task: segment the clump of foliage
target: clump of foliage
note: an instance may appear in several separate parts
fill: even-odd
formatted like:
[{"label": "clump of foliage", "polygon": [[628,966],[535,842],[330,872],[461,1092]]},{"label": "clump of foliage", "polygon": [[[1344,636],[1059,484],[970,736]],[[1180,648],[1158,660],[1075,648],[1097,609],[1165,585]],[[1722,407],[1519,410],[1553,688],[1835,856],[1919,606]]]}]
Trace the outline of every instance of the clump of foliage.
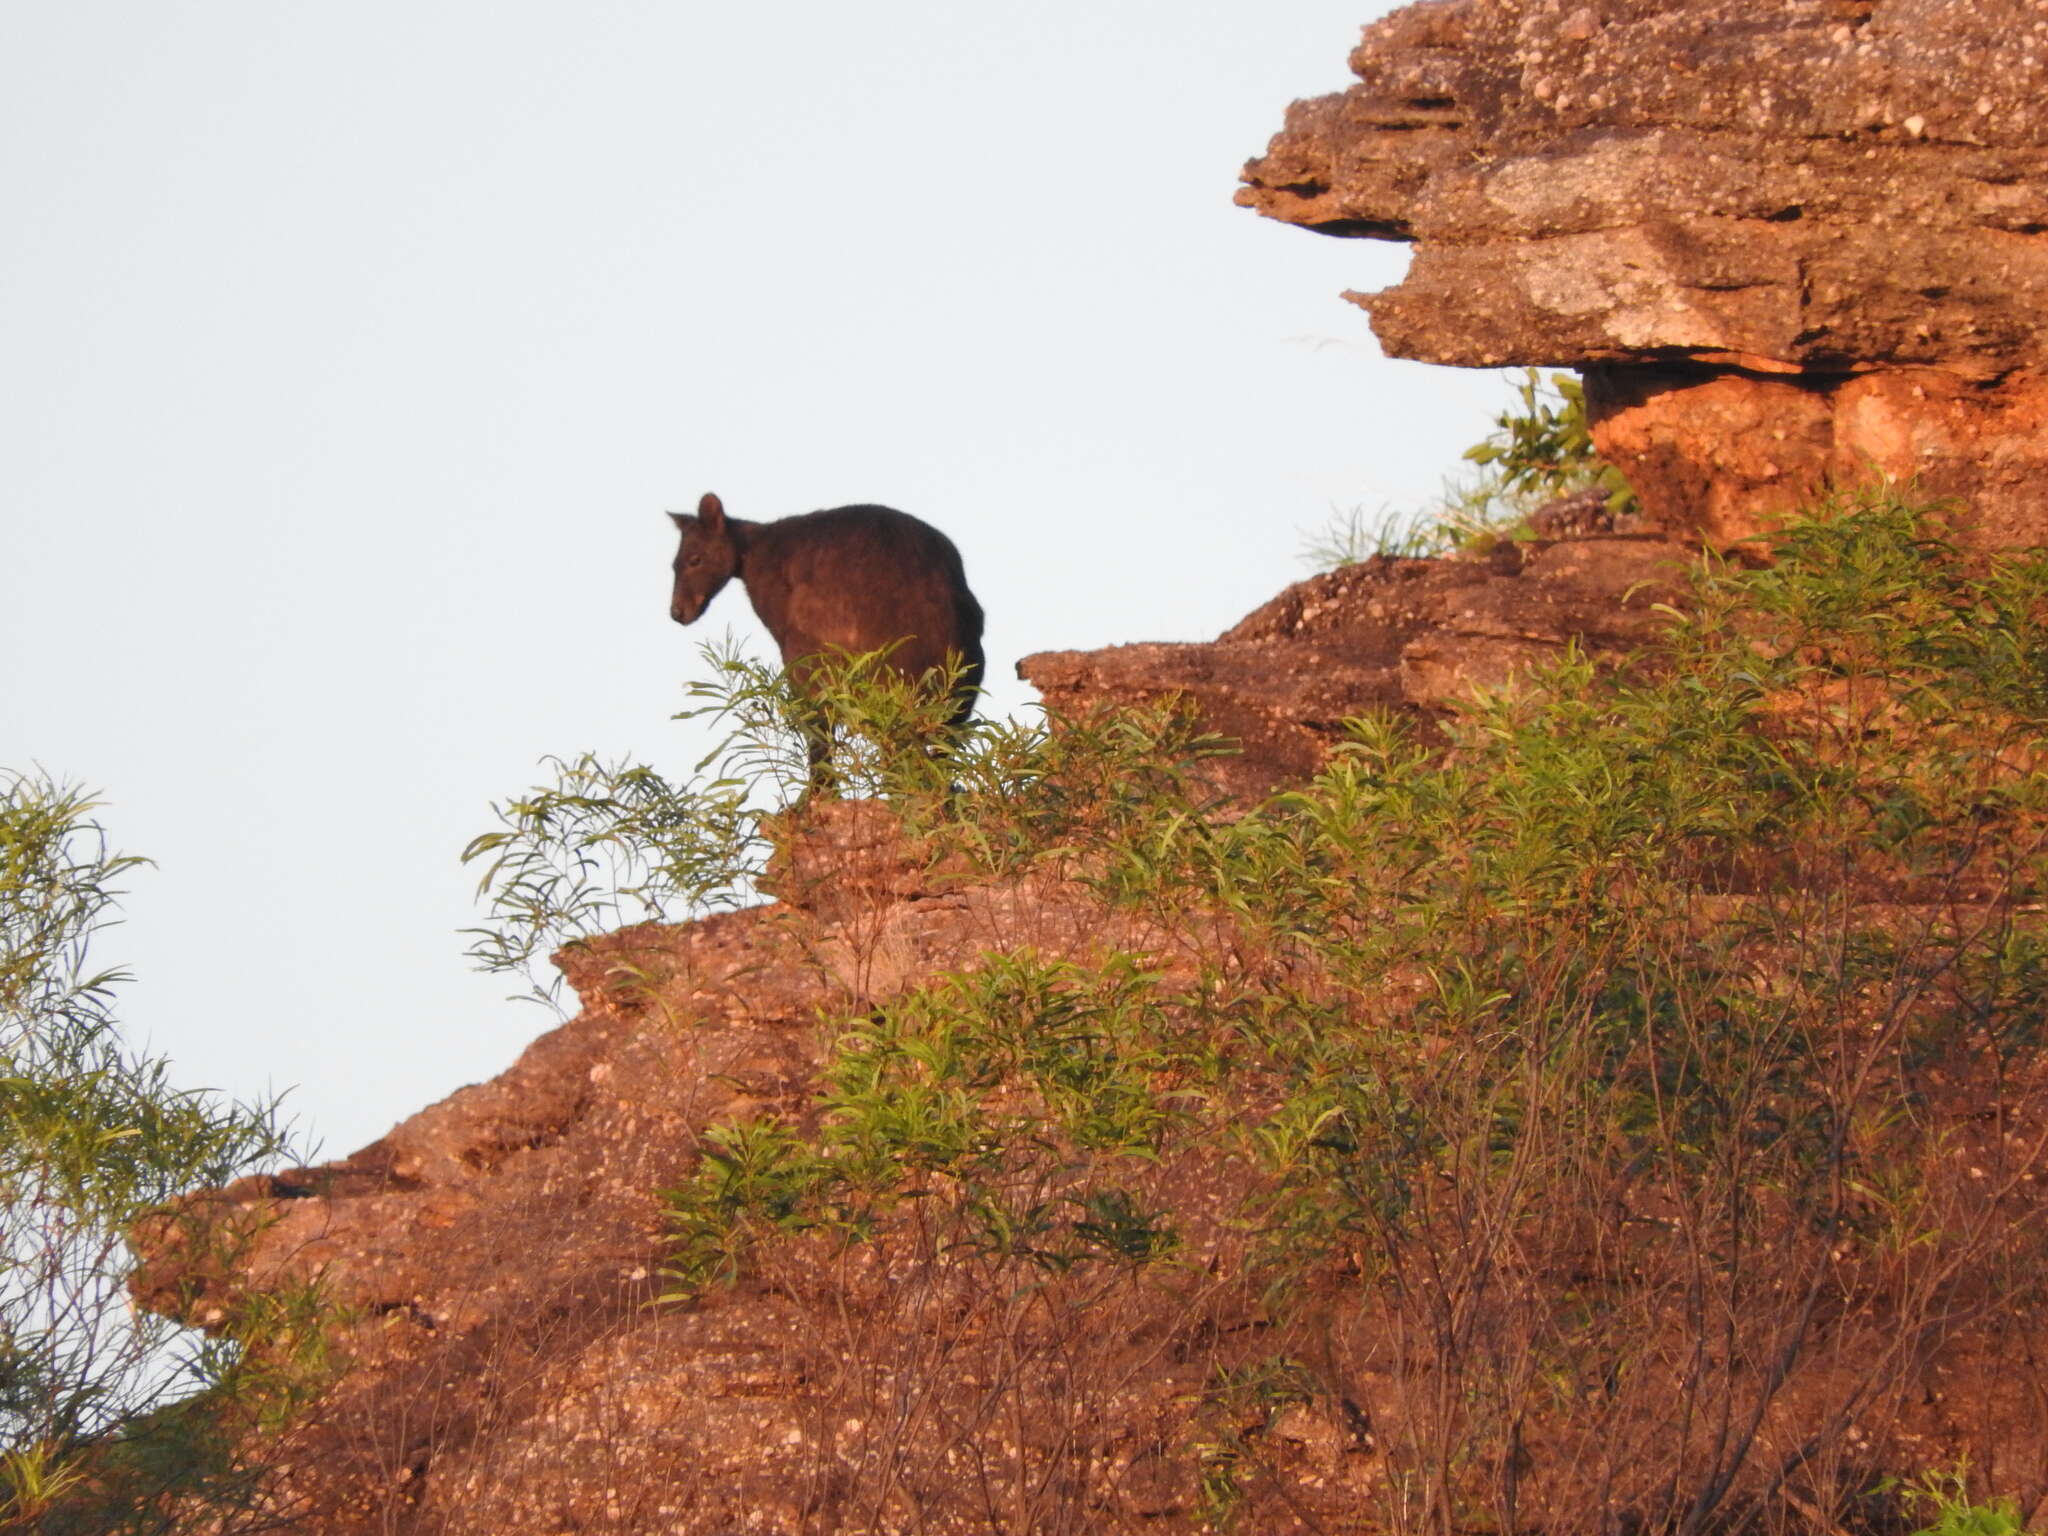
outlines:
[{"label": "clump of foliage", "polygon": [[[1609,677],[1568,658],[1522,693],[1477,701],[1457,726],[1448,762],[1384,724],[1368,725],[1317,783],[1253,818],[1185,838],[1182,871],[1234,905],[1268,967],[1317,972],[1339,1001],[1287,1010],[1293,1031],[1272,1061],[1290,1087],[1255,1134],[1275,1184],[1265,1211],[1283,1269],[1312,1251],[1338,1255],[1362,1277],[1366,1317],[1403,1340],[1391,1363],[1414,1393],[1405,1454],[1429,1521],[1485,1500],[1504,1529],[1544,1496],[1542,1478],[1522,1473],[1525,1434],[1547,1419],[1550,1476],[1575,1471],[1655,1528],[1704,1529],[1733,1499],[1845,1475],[1827,1428],[1886,1411],[1912,1359],[1963,1310],[2034,1294],[2041,1210],[2022,1197],[2043,1166],[2039,1136],[2018,1135],[2011,1075],[2038,1057],[2048,951],[2036,904],[2047,881],[2048,563],[2035,553],[1968,559],[1912,508],[1882,490],[1838,502],[1780,537],[1768,570],[1703,572],[1691,612],[1633,676]],[[1822,1350],[1855,1363],[1812,1444],[1759,1466],[1762,1425]]]},{"label": "clump of foliage", "polygon": [[224,1244],[198,1211],[177,1212],[177,1198],[193,1188],[220,1185],[290,1150],[273,1105],[240,1105],[172,1085],[164,1060],[138,1055],[122,1041],[111,1008],[123,972],[95,967],[93,945],[112,918],[121,878],[144,861],[110,850],[88,795],[37,775],[0,774],[0,1529],[98,1533],[168,1530],[177,1512],[204,1509],[226,1522],[251,1494],[258,1473],[235,1448],[239,1430],[278,1418],[291,1404],[319,1347],[313,1298],[306,1294],[249,1305],[217,1338],[198,1339],[168,1320],[127,1306],[128,1234],[144,1221],[180,1230],[186,1244]]},{"label": "clump of foliage", "polygon": [[748,1248],[766,1234],[824,1229],[856,1237],[882,1231],[891,1215],[944,1189],[962,1201],[951,1243],[1032,1271],[1063,1274],[1087,1265],[1142,1266],[1170,1255],[1178,1241],[1171,1227],[1114,1170],[1151,1161],[1186,1108],[1158,1089],[1205,1049],[1203,1042],[1176,1039],[1154,975],[1123,954],[1085,968],[1025,951],[990,956],[981,969],[945,977],[844,1028],[822,1081],[819,1132],[804,1137],[769,1121],[722,1126],[707,1135],[702,1173],[676,1200],[672,1298],[686,1298],[736,1274]]},{"label": "clump of foliage", "polygon": [[1491,547],[1501,540],[1528,538],[1530,516],[1551,500],[1596,489],[1604,493],[1606,510],[1617,517],[1637,510],[1637,497],[1618,468],[1600,458],[1591,436],[1581,381],[1566,372],[1544,376],[1530,368],[1515,386],[1517,401],[1496,418],[1495,431],[1462,455],[1478,469],[1462,478],[1448,479],[1436,503],[1403,515],[1386,507],[1372,515],[1360,506],[1341,512],[1303,547],[1302,558],[1317,570],[1335,569],[1380,555],[1423,557]]},{"label": "clump of foliage", "polygon": [[469,955],[483,971],[512,973],[528,979],[531,997],[553,1006],[559,994],[559,980],[539,981],[533,964],[559,946],[635,922],[698,915],[746,902],[765,854],[743,780],[723,776],[674,782],[650,766],[585,753],[574,759],[549,758],[554,780],[491,807],[500,826],[471,840],[462,853],[463,862],[485,860],[478,896],[488,897],[490,921],[472,930]]},{"label": "clump of foliage", "polygon": [[1567,373],[1553,373],[1546,383],[1536,369],[1529,369],[1516,387],[1520,409],[1512,407],[1496,418],[1496,432],[1464,453],[1466,460],[1491,470],[1501,491],[1510,496],[1548,500],[1597,487],[1606,493],[1608,510],[1617,514],[1633,510],[1637,497],[1617,468],[1601,459],[1592,440],[1582,381]]},{"label": "clump of foliage", "polygon": [[1932,1472],[1893,1486],[1907,1515],[1915,1522],[1914,1536],[2029,1536],[2017,1500],[2001,1495],[1980,1503],[1971,1499],[1968,1486],[1968,1462],[1952,1470]]},{"label": "clump of foliage", "polygon": [[681,920],[752,903],[792,808],[812,790],[807,733],[832,720],[832,798],[888,800],[912,840],[937,826],[985,872],[1018,869],[1084,827],[1094,835],[1188,798],[1191,767],[1224,747],[1172,705],[1063,720],[976,719],[956,735],[945,728],[953,709],[950,677],[909,681],[887,668],[885,653],[846,656],[813,668],[799,697],[782,673],[726,646],[702,646],[708,675],[688,687],[692,705],[676,718],[710,720],[722,729],[717,743],[689,774],[671,778],[646,765],[598,758],[550,759],[555,779],[491,807],[499,826],[471,840],[461,858],[484,865],[478,888],[489,912],[468,952],[483,970],[525,976],[535,998],[554,1004],[560,981],[535,978],[536,962],[554,950],[640,920]]}]

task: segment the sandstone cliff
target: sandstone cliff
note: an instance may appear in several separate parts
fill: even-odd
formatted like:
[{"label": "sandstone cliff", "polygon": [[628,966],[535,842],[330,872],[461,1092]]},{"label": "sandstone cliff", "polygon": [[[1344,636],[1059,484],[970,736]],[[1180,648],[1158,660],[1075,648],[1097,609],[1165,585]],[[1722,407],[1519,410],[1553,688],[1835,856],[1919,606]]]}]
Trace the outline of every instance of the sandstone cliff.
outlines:
[{"label": "sandstone cliff", "polygon": [[[137,1283],[145,1302],[208,1323],[235,1297],[315,1274],[348,1313],[337,1380],[292,1434],[263,1519],[316,1536],[364,1533],[1188,1531],[1372,1530],[1403,1505],[1396,1442],[1456,1438],[1469,1400],[1413,1363],[1452,1347],[1514,1376],[1512,1312],[1544,1283],[1570,1299],[1607,1263],[1629,1283],[1668,1258],[1686,1224],[1667,1206],[1617,1215],[1625,1262],[1571,1230],[1515,1274],[1500,1314],[1460,1312],[1451,1288],[1329,1324],[1367,1260],[1334,1260],[1308,1296],[1283,1309],[1250,1280],[1242,1166],[1195,1149],[1145,1174],[1140,1193],[1173,1209],[1184,1243],[1169,1280],[1015,1266],[906,1237],[842,1248],[800,1235],[686,1304],[658,1304],[674,1249],[662,1192],[692,1177],[721,1127],[818,1122],[818,1069],[845,1028],[937,973],[1024,951],[1050,962],[1137,953],[1180,986],[1202,985],[1185,933],[1068,878],[943,878],[895,841],[885,812],[855,804],[828,811],[785,847],[781,902],[693,924],[631,929],[562,954],[583,1008],[492,1082],[463,1089],[342,1162],[246,1182],[214,1198],[265,1224],[253,1253],[227,1274],[184,1252],[153,1253]],[[1577,643],[1608,657],[1650,637],[1688,542],[1742,537],[1824,477],[1880,467],[1968,497],[1979,540],[2036,539],[2048,360],[2035,319],[2048,286],[2048,17],[2017,0],[1431,0],[1368,29],[1348,93],[1295,106],[1240,200],[1323,233],[1414,242],[1408,281],[1364,302],[1390,352],[1439,362],[1583,367],[1603,449],[1629,471],[1661,533],[1539,540],[1469,560],[1378,560],[1299,583],[1214,641],[1039,654],[1024,669],[1054,705],[1182,698],[1247,750],[1214,771],[1241,802],[1314,771],[1349,716],[1389,708],[1430,730],[1456,698]],[[1784,1301],[1783,1271],[1753,1283],[1713,1337],[1679,1326],[1683,1285],[1641,1315],[1669,1348],[1634,1378],[1543,1379],[1528,1402],[1485,1403],[1513,1425],[1478,1471],[1509,1493],[1546,1475],[1594,1500],[1612,1491],[1569,1479],[1626,1441],[1652,1476],[1669,1426],[1653,1411],[1702,1376],[1799,1378],[1752,1421],[1773,1470],[1714,1518],[1841,1532],[1840,1508],[1799,1503],[1820,1485],[1853,1499],[1882,1469],[1942,1466],[1964,1451],[2033,1501],[2048,1495],[2037,1337],[2020,1248],[1903,1329],[1901,1300],[1927,1281],[1915,1246],[1882,1273],[1799,1274],[1826,1347],[1733,1359],[1737,1330]],[[2020,1232],[2040,1227],[2036,1173],[2048,1088],[2033,1067],[1996,1085],[1933,1073],[1924,1187],[1995,1234],[1984,1171]],[[1899,887],[1877,923],[1925,935],[1994,918],[1980,890],[1942,902]],[[1674,949],[1724,932],[1746,869],[1735,858]],[[1575,1443],[1522,1439],[1558,1403],[1578,1418]],[[1413,999],[1401,974],[1361,1005],[1365,1024]],[[1426,1065],[1461,1052],[1426,1030],[1401,1048]],[[1274,998],[1317,983],[1291,971],[1258,979]],[[1881,1405],[1862,1384],[1875,1359],[1891,1370]]]},{"label": "sandstone cliff", "polygon": [[1426,0],[1371,26],[1350,61],[1359,83],[1343,94],[1296,104],[1265,155],[1246,166],[1240,203],[1321,233],[1413,242],[1409,276],[1385,293],[1357,296],[1390,354],[1463,366],[1553,365],[1584,369],[1597,440],[1668,529],[1724,542],[1747,534],[1827,477],[1855,480],[1875,469],[1969,502],[1979,538],[2008,545],[2042,540],[2048,340],[2040,321],[2048,287],[2048,14],[2028,0],[1563,0]]}]

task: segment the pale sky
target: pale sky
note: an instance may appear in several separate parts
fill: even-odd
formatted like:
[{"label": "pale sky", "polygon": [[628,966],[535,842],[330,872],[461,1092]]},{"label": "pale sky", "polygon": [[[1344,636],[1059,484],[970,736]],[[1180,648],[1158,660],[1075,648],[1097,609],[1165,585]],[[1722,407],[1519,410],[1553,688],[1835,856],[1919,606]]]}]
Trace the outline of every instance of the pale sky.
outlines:
[{"label": "pale sky", "polygon": [[1314,237],[1231,206],[1238,166],[1263,149],[1291,99],[1343,88],[1346,54],[1380,0],[1100,0],[1095,4],[717,4],[678,0],[0,0],[0,760],[101,788],[115,845],[153,858],[96,958],[135,970],[118,1008],[138,1042],[172,1057],[178,1082],[246,1095],[284,1088],[304,1131],[338,1157],[453,1089],[499,1072],[552,1017],[469,968],[457,930],[478,920],[459,850],[548,753],[628,753],[680,773],[699,741],[672,719],[704,638],[760,634],[737,584],[688,632],[666,619],[671,509],[715,488],[735,515],[762,518],[865,500],[900,506],[950,533],[987,612],[993,710],[1027,704],[1013,664],[1029,651],[1212,636],[1306,571],[1298,550],[1339,508],[1422,503],[1508,400],[1498,376],[1386,361],[1342,291],[1398,281],[1401,247]]}]

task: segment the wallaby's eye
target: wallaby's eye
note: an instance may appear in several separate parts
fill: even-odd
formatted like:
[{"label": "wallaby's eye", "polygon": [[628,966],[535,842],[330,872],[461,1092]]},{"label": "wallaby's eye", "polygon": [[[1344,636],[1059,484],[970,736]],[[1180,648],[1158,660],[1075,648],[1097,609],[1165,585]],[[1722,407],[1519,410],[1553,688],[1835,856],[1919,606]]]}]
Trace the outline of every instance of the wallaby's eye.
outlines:
[{"label": "wallaby's eye", "polygon": [[691,555],[687,561],[687,565],[691,567],[697,567],[702,565],[704,558],[700,555]]}]

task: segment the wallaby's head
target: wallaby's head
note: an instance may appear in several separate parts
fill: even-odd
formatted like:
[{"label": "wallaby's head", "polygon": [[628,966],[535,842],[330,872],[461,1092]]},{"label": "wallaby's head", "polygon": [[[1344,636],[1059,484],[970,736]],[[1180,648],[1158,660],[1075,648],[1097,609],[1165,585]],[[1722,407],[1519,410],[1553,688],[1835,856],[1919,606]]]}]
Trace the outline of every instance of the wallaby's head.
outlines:
[{"label": "wallaby's head", "polygon": [[674,577],[670,616],[678,623],[688,625],[701,616],[712,599],[737,572],[739,551],[718,495],[707,493],[701,498],[697,515],[669,514],[682,535],[673,565]]}]

